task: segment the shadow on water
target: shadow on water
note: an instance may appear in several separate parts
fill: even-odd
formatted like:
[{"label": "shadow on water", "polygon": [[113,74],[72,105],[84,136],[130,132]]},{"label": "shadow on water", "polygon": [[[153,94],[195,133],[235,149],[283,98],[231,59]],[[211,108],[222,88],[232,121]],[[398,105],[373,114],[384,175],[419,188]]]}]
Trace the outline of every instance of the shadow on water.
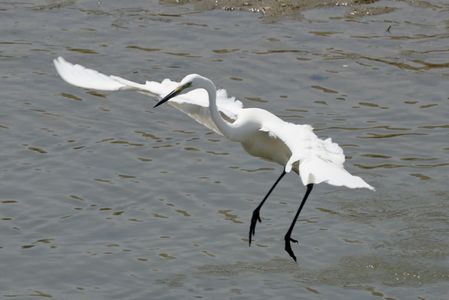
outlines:
[{"label": "shadow on water", "polygon": [[440,283],[447,283],[449,280],[449,271],[443,267],[434,267],[430,268],[424,263],[418,263],[412,258],[392,256],[388,257],[377,256],[374,254],[371,256],[349,256],[340,258],[333,266],[329,266],[325,269],[312,271],[307,270],[301,267],[301,262],[299,262],[299,267],[286,258],[274,258],[264,262],[253,262],[249,263],[243,262],[238,262],[228,265],[205,265],[198,268],[194,276],[228,276],[233,277],[246,276],[245,273],[250,273],[265,274],[265,276],[274,275],[278,273],[284,274],[303,284],[314,286],[326,285],[353,288],[357,289],[372,284],[380,284],[392,287],[419,287],[425,284]]},{"label": "shadow on water", "polygon": [[[340,223],[350,223],[352,240],[342,237],[344,247],[359,247],[363,249],[363,244],[369,248],[361,254],[344,255],[329,266],[322,269],[311,269],[307,261],[307,255],[301,258],[297,266],[289,258],[280,258],[270,259],[263,262],[238,262],[227,265],[213,264],[199,267],[199,274],[231,276],[247,272],[262,273],[286,273],[300,281],[312,285],[325,284],[343,286],[356,286],[374,283],[380,283],[391,287],[410,286],[417,287],[426,284],[442,282],[449,283],[449,271],[444,262],[449,255],[449,243],[446,237],[449,235],[449,204],[447,200],[449,196],[448,191],[436,191],[428,193],[417,192],[413,196],[383,191],[379,191],[376,197],[364,198],[353,201],[338,199],[338,210],[316,208],[319,212],[335,219]],[[374,231],[384,233],[374,238],[357,233],[360,226],[368,226]],[[422,200],[432,198],[431,203]],[[323,245],[323,250],[328,247]]]}]

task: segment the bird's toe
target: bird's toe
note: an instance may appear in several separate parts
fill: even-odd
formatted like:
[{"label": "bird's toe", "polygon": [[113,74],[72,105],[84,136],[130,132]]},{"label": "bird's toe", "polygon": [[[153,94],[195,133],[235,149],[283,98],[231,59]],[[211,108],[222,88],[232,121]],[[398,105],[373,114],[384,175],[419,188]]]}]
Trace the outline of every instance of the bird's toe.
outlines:
[{"label": "bird's toe", "polygon": [[290,237],[290,241],[294,243],[298,244],[298,240],[291,238]]},{"label": "bird's toe", "polygon": [[252,239],[255,234],[255,230],[257,222],[257,221],[261,222],[260,214],[259,209],[256,208],[253,212],[250,225],[249,234],[249,246],[251,246]]},{"label": "bird's toe", "polygon": [[298,241],[294,239],[293,239],[288,235],[286,235],[284,239],[285,241],[285,250],[289,255],[295,262],[297,261],[296,257],[291,247],[291,242],[298,243]]}]

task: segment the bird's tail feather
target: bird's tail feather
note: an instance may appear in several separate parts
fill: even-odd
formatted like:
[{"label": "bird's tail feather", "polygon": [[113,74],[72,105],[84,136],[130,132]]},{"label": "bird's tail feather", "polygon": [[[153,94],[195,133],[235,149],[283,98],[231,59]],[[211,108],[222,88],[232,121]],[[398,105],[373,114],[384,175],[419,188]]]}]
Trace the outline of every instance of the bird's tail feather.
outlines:
[{"label": "bird's tail feather", "polygon": [[375,190],[372,186],[367,183],[360,177],[352,175],[341,166],[341,167],[317,157],[310,157],[300,161],[299,172],[303,185],[312,184],[317,184],[323,182],[336,186],[344,186],[350,188],[366,188],[371,190]]}]

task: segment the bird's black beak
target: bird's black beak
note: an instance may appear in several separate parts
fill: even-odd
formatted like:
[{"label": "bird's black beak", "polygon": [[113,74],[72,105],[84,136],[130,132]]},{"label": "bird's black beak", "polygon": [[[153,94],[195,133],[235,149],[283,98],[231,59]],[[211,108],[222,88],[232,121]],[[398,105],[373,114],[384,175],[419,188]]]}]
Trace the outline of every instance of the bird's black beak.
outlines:
[{"label": "bird's black beak", "polygon": [[161,105],[166,102],[172,98],[176,96],[182,91],[181,87],[178,87],[160,100],[154,107],[155,108]]},{"label": "bird's black beak", "polygon": [[190,83],[183,85],[178,87],[160,100],[154,107],[155,108],[161,105],[166,102],[172,98],[173,98],[181,93],[182,91],[190,86]]}]

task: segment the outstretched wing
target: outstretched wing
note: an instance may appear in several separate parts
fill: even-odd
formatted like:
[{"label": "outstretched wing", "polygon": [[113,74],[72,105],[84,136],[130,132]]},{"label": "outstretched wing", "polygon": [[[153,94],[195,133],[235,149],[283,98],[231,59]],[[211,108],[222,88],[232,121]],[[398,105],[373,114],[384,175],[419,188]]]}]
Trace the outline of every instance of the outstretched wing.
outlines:
[{"label": "outstretched wing", "polygon": [[[257,110],[264,113],[263,122],[260,131],[264,132],[272,138],[277,138],[289,148],[291,155],[285,166],[287,173],[291,170],[294,163],[299,162],[299,174],[304,185],[312,183],[316,184],[323,182],[337,186],[345,186],[351,188],[365,188],[375,190],[361,178],[350,174],[344,168],[345,157],[341,148],[330,139],[322,140],[315,135],[311,126],[307,125],[299,125],[283,121],[267,111]],[[169,93],[178,86],[177,82],[166,79],[161,82],[148,81],[144,84],[133,82],[117,76],[103,74],[97,71],[73,64],[60,57],[54,60],[57,72],[66,82],[79,87],[107,91],[132,90],[155,97],[163,97]],[[213,121],[210,115],[208,97],[206,91],[197,89],[185,94],[172,98],[168,103],[218,134],[222,134]],[[254,109],[243,110],[242,103],[234,98],[229,98],[225,90],[217,90],[217,106],[222,115],[231,122],[235,121],[243,111],[254,111]]]},{"label": "outstretched wing", "polygon": [[267,121],[263,123],[260,130],[265,132],[274,138],[282,140],[291,152],[291,156],[285,166],[285,171],[290,172],[294,163],[299,162],[299,174],[304,185],[311,184],[317,184],[323,182],[336,186],[345,186],[349,188],[366,188],[375,190],[361,178],[350,174],[343,166],[345,158],[342,148],[337,144],[332,142],[330,138],[323,140],[317,137],[310,125],[298,125],[284,121],[273,115],[270,117],[264,117]]},{"label": "outstretched wing", "polygon": [[[158,97],[163,97],[169,93],[178,86],[178,83],[165,78],[162,82],[148,81],[144,84],[140,84],[117,76],[104,74],[77,64],[73,64],[67,61],[63,57],[59,57],[53,61],[56,69],[61,78],[72,85],[84,88],[107,91],[132,90],[152,96],[157,100]],[[197,89],[185,94],[180,95],[169,100],[168,103],[172,106],[186,114],[201,124],[221,135],[222,134],[213,121],[210,115],[208,96],[205,90]],[[219,110],[225,118],[232,122],[236,119],[242,108],[242,103],[234,98],[229,98],[225,90],[217,90],[217,106]]]}]

